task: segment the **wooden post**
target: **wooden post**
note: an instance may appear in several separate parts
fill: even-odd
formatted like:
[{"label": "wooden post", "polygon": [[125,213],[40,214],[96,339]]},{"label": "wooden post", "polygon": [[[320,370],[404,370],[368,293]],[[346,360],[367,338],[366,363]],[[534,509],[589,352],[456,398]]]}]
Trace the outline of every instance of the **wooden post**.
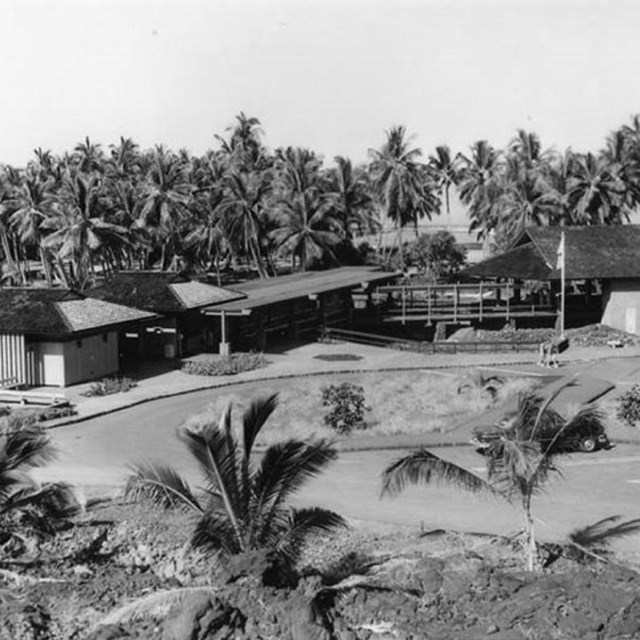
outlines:
[{"label": "wooden post", "polygon": [[481,322],[483,318],[483,285],[482,281],[480,281],[479,288],[479,321]]},{"label": "wooden post", "polygon": [[510,319],[510,291],[509,282],[507,279],[506,286],[506,317],[507,323]]},{"label": "wooden post", "polygon": [[427,290],[428,300],[428,325],[431,326],[432,324],[432,290],[431,285],[429,285]]},{"label": "wooden post", "polygon": [[222,356],[230,356],[230,345],[227,339],[226,311],[222,310],[220,318],[221,326],[221,340],[219,344],[219,354]]},{"label": "wooden post", "polygon": [[406,323],[406,294],[404,285],[403,285],[401,290],[402,300],[402,325],[404,326]]},{"label": "wooden post", "polygon": [[459,296],[459,291],[457,282],[454,286],[454,323],[457,322],[457,315]]}]

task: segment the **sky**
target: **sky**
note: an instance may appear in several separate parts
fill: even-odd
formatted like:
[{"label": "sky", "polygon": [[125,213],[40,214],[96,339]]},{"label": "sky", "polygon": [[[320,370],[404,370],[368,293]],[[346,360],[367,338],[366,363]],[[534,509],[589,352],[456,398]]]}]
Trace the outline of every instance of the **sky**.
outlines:
[{"label": "sky", "polygon": [[636,0],[203,0],[0,0],[0,162],[23,166],[38,146],[62,154],[87,136],[106,147],[123,136],[132,138],[144,149],[160,143],[199,154],[217,145],[213,134],[223,134],[240,110],[262,121],[267,147],[302,146],[314,149],[330,164],[335,155],[345,155],[357,162],[366,160],[368,149],[382,146],[387,128],[403,123],[427,156],[441,143],[464,153],[475,140],[486,139],[496,146],[505,146],[519,127],[539,133],[544,146],[581,151],[601,149],[606,135],[640,111],[640,3]]}]

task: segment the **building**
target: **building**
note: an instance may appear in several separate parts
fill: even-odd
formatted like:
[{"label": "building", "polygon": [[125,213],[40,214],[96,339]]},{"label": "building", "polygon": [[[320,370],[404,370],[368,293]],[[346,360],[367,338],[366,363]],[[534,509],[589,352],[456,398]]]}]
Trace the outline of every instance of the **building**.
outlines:
[{"label": "building", "polygon": [[221,353],[227,353],[231,348],[241,350],[263,350],[275,343],[309,337],[316,338],[324,326],[340,327],[351,323],[354,311],[353,292],[371,292],[372,288],[397,279],[398,274],[367,266],[351,266],[321,271],[310,271],[236,284],[233,288],[243,296],[238,299],[209,306],[202,312],[213,322],[210,326],[211,334]]},{"label": "building", "polygon": [[615,226],[561,227],[530,227],[523,232],[510,250],[465,269],[465,275],[473,278],[510,280],[521,282],[548,283],[552,293],[558,295],[561,273],[558,263],[558,252],[562,232],[565,237],[565,278],[567,286],[567,319],[574,323],[591,320],[631,333],[640,334],[640,225],[621,225]]},{"label": "building", "polygon": [[0,387],[18,385],[63,387],[119,372],[119,333],[156,321],[155,314],[124,306],[96,300],[67,289],[15,288],[0,288]]},{"label": "building", "polygon": [[210,332],[202,310],[213,304],[226,303],[244,298],[247,294],[218,287],[192,279],[182,273],[153,271],[120,271],[98,286],[88,291],[87,295],[100,300],[136,308],[156,314],[161,318],[155,325],[138,332],[130,332],[125,337],[124,352],[133,357],[172,357],[192,354],[213,347],[214,339]]}]

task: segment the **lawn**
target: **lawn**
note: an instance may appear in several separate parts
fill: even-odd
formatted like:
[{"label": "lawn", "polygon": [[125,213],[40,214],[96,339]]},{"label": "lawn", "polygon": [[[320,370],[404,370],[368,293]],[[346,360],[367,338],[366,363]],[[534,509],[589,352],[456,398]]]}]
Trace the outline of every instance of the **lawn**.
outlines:
[{"label": "lawn", "polygon": [[[370,408],[366,416],[367,429],[355,431],[350,437],[357,438],[363,435],[387,436],[447,431],[471,416],[481,414],[493,405],[534,386],[535,380],[524,377],[505,378],[495,399],[477,384],[478,372],[440,372],[415,370],[398,372],[377,372],[306,377],[293,380],[280,380],[261,383],[259,396],[279,392],[280,405],[259,438],[258,444],[268,444],[288,438],[335,437],[335,433],[324,424],[323,418],[327,410],[322,404],[322,387],[346,381],[363,386],[366,403]],[[249,396],[242,387],[220,391],[216,399],[203,411],[187,419],[185,424],[193,425],[212,420],[218,421],[229,401],[233,402],[233,418],[239,422],[241,414],[255,396]]]}]

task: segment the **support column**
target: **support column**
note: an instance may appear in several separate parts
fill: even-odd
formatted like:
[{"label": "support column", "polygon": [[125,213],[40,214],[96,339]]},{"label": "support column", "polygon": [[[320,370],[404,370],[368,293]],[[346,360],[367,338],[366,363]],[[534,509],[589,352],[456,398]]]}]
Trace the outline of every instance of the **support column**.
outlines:
[{"label": "support column", "polygon": [[230,344],[227,338],[227,319],[225,311],[221,311],[220,321],[221,325],[221,340],[219,346],[219,354],[222,356],[229,356],[231,352]]}]

